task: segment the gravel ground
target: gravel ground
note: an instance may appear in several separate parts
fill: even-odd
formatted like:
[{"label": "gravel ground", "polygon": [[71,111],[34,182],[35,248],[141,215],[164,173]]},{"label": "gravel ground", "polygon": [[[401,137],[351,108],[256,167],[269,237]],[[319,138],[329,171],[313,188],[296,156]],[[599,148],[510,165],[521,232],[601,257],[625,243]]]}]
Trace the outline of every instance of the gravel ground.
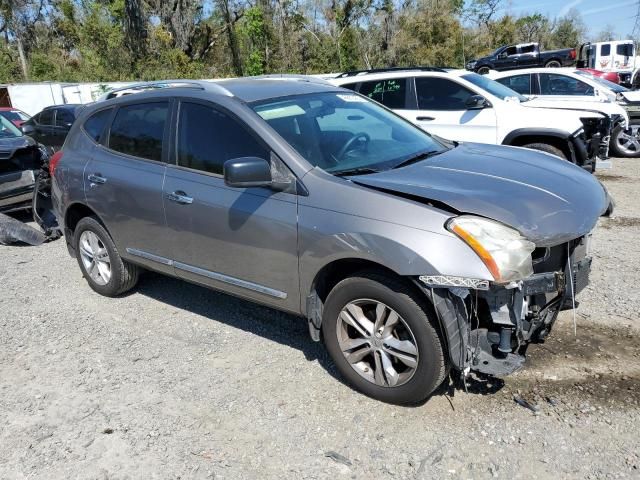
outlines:
[{"label": "gravel ground", "polygon": [[[38,247],[0,247],[0,479],[37,479],[376,478],[640,478],[640,338],[638,275],[640,264],[640,211],[637,205],[640,161],[619,160],[601,176],[618,203],[615,218],[602,220],[595,236],[593,284],[582,294],[575,337],[571,312],[564,312],[548,342],[531,348],[527,368],[503,381],[470,380],[465,390],[444,387],[424,405],[411,408],[391,406],[363,397],[343,383],[320,345],[309,341],[305,321],[156,274],[146,274],[135,292],[118,299],[104,299],[90,290],[61,240]],[[514,394],[535,406],[535,412],[514,402]]]}]

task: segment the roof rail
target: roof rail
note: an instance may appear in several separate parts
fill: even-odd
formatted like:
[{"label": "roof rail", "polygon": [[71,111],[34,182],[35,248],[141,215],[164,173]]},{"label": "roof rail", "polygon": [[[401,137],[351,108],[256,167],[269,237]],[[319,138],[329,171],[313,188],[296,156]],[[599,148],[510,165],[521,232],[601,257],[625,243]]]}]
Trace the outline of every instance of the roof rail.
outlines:
[{"label": "roof rail", "polygon": [[404,71],[426,71],[446,73],[447,70],[443,67],[436,67],[421,66],[417,67],[396,67],[380,68],[364,70],[360,70],[344,72],[334,78],[342,78],[360,75],[360,74],[375,73],[391,72]]},{"label": "roof rail", "polygon": [[245,78],[266,79],[279,79],[299,81],[327,85],[334,87],[334,85],[320,77],[310,75],[298,74],[266,74],[258,76],[248,77]]},{"label": "roof rail", "polygon": [[203,90],[207,90],[227,96],[233,96],[230,92],[219,84],[210,81],[188,80],[178,79],[180,80],[167,80],[143,82],[117,88],[106,92],[99,100],[105,100],[120,96],[118,93],[123,92],[130,91],[130,93],[136,93],[151,90],[169,88],[189,88]]}]

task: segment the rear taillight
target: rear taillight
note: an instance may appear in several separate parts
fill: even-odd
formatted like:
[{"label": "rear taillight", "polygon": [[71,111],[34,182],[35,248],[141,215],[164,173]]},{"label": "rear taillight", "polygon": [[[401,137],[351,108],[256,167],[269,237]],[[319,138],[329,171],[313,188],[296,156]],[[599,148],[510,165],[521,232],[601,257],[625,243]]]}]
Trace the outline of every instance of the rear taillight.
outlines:
[{"label": "rear taillight", "polygon": [[61,159],[63,154],[64,153],[60,150],[52,155],[49,161],[49,172],[52,177],[54,175],[54,171],[57,165]]},{"label": "rear taillight", "polygon": [[570,49],[569,55],[572,60],[575,60],[577,56],[576,49],[572,49],[571,51]]}]

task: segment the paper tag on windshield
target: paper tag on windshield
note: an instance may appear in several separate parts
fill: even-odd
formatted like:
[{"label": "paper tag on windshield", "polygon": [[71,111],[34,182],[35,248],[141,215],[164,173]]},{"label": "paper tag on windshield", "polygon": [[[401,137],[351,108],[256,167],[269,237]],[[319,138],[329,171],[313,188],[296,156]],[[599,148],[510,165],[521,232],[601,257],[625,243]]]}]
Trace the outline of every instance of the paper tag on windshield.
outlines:
[{"label": "paper tag on windshield", "polygon": [[338,97],[346,102],[358,102],[362,103],[366,102],[366,99],[358,95],[350,94],[337,94],[337,98]]}]

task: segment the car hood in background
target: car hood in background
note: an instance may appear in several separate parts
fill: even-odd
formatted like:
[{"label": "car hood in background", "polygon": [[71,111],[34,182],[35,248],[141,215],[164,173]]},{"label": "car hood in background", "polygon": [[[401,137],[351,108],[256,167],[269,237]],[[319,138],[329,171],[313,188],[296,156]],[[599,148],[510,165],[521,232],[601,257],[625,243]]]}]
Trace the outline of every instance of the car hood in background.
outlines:
[{"label": "car hood in background", "polygon": [[595,177],[584,170],[556,157],[529,149],[470,143],[463,143],[457,147],[435,156],[408,166],[373,174],[349,177],[355,183],[426,202],[431,201],[444,204],[460,213],[468,213],[482,216],[499,221],[515,228],[538,246],[551,246],[582,236],[593,229],[599,217],[607,209],[609,200],[604,188]]},{"label": "car hood in background", "polygon": [[4,159],[8,159],[12,157],[16,150],[27,147],[36,145],[35,140],[28,136],[22,136],[20,137],[6,137],[4,138],[0,137],[0,160]]},{"label": "car hood in background", "polygon": [[627,101],[632,102],[640,102],[640,91],[627,91],[625,92],[621,92],[621,94]]},{"label": "car hood in background", "polygon": [[599,113],[609,115],[621,115],[628,124],[629,120],[628,115],[622,107],[616,103],[612,102],[582,100],[552,99],[537,97],[533,97],[522,105],[533,108],[546,108],[574,110],[584,111],[590,113]]}]

